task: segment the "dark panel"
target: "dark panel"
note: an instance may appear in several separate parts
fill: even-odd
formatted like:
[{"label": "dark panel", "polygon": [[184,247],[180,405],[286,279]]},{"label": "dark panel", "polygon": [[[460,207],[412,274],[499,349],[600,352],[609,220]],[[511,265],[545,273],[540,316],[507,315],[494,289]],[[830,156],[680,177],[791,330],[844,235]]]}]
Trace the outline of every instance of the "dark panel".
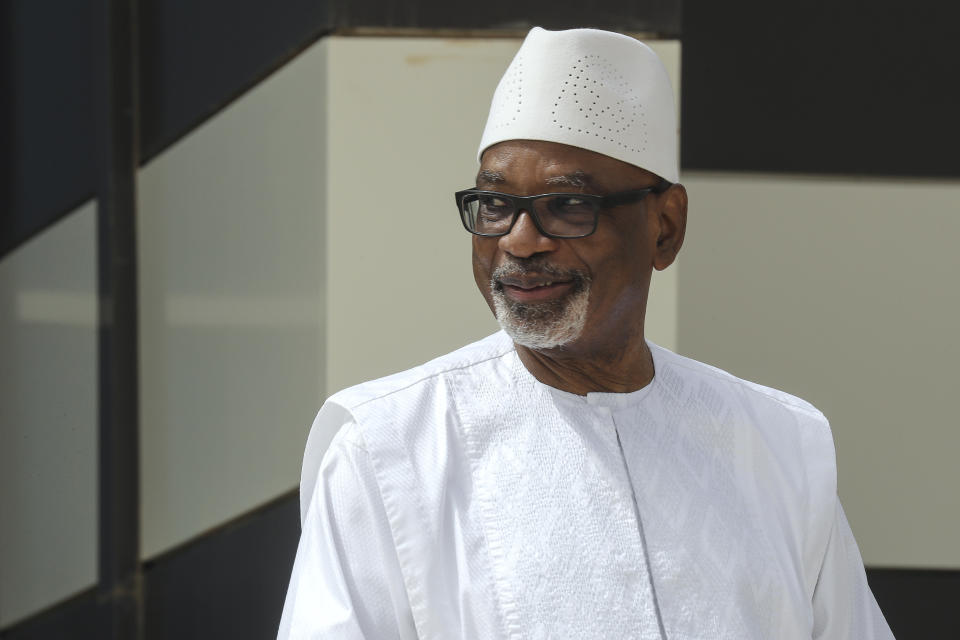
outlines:
[{"label": "dark panel", "polygon": [[29,0],[13,0],[0,3],[0,99],[3,130],[0,141],[0,257],[75,207],[92,197],[96,189],[97,171],[93,78],[95,42],[95,22],[100,3],[94,0],[60,3],[54,9],[46,3]]},{"label": "dark panel", "polygon": [[99,205],[97,214],[98,266],[98,591],[103,614],[100,638],[107,640],[143,640],[142,619],[143,609],[139,551],[140,517],[138,313],[137,308],[136,176],[138,167],[137,120],[137,0],[103,0],[98,45],[101,50],[96,77],[99,142],[102,150],[98,185]]},{"label": "dark panel", "polygon": [[251,0],[141,0],[141,159],[145,162],[258,82],[326,31],[328,4],[325,0],[290,0],[274,3]]},{"label": "dark panel", "polygon": [[459,3],[446,0],[341,0],[334,3],[333,25],[337,27],[390,27],[432,29],[482,30],[487,29],[521,29],[537,26],[553,29],[588,27],[627,31],[642,31],[674,36],[679,35],[681,6],[680,0],[596,0],[592,2],[578,2],[558,3],[553,0],[489,0],[485,2]]},{"label": "dark panel", "polygon": [[188,0],[142,0],[141,56],[142,161],[147,161],[331,29],[369,28],[380,29],[433,29],[481,31],[487,29],[521,29],[534,25],[556,28],[584,26],[678,34],[680,21],[680,0],[649,0],[645,2],[614,0],[559,5],[548,0],[497,0],[476,4],[451,3],[446,0],[359,0],[295,0],[271,4],[253,0],[210,0],[202,3]]},{"label": "dark panel", "polygon": [[955,153],[960,144],[960,128],[955,120],[960,110],[958,42],[960,38],[960,4],[937,0],[857,2],[817,1],[785,3],[751,0],[732,2],[685,0],[683,18],[683,57],[682,160],[684,168],[695,169],[946,177],[960,176],[960,161]]},{"label": "dark panel", "polygon": [[75,640],[100,640],[102,636],[99,632],[98,625],[97,599],[95,590],[91,589],[0,632],[0,640],[46,640],[68,638]]},{"label": "dark panel", "polygon": [[299,536],[299,513],[298,492],[293,492],[225,526],[160,557],[145,566],[146,636],[148,640],[178,640],[222,638],[259,640],[276,636]]},{"label": "dark panel", "polygon": [[960,599],[960,570],[888,569],[877,568],[866,570],[871,589],[896,638],[903,640],[915,638],[960,638],[960,620],[956,612],[956,604]]}]

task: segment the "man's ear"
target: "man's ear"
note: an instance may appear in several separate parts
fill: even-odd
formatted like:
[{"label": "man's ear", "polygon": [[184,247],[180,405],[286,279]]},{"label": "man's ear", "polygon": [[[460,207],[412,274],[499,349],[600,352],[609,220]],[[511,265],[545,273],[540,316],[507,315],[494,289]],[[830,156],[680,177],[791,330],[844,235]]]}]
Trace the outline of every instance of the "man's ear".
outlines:
[{"label": "man's ear", "polygon": [[686,226],[688,200],[686,191],[682,184],[677,183],[672,185],[658,197],[657,208],[659,224],[659,232],[653,259],[653,265],[655,269],[660,270],[666,269],[675,259],[683,243]]}]

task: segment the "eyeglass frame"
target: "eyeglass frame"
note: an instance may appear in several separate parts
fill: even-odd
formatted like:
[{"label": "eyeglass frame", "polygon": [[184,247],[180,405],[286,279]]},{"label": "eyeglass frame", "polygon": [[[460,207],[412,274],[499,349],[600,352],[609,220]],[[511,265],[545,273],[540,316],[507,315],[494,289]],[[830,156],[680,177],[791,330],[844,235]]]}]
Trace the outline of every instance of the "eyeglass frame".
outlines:
[{"label": "eyeglass frame", "polygon": [[[470,233],[475,236],[494,238],[508,235],[519,218],[522,211],[526,211],[540,234],[548,238],[559,239],[577,239],[587,237],[595,233],[599,220],[599,215],[602,210],[641,201],[650,193],[662,193],[674,184],[662,178],[658,184],[645,188],[623,191],[605,195],[563,192],[521,196],[493,191],[482,190],[474,188],[458,191],[454,194],[462,225]],[[533,206],[534,201],[538,199],[559,196],[575,197],[585,199],[597,205],[592,226],[589,232],[579,235],[559,235],[547,232],[543,227]],[[513,204],[514,210],[510,224],[506,230],[500,233],[482,233],[472,230],[468,227],[462,202],[466,195],[494,196],[505,200]]]}]

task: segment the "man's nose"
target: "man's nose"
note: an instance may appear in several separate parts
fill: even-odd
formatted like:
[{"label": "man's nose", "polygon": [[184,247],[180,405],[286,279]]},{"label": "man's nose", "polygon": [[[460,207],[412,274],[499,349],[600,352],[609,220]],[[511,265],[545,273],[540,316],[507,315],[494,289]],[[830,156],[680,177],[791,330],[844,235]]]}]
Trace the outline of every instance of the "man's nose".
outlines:
[{"label": "man's nose", "polygon": [[527,211],[522,210],[518,213],[518,217],[509,233],[499,238],[499,245],[502,250],[516,257],[523,258],[529,257],[537,253],[553,251],[556,247],[555,239],[544,236],[538,229],[531,216]]}]

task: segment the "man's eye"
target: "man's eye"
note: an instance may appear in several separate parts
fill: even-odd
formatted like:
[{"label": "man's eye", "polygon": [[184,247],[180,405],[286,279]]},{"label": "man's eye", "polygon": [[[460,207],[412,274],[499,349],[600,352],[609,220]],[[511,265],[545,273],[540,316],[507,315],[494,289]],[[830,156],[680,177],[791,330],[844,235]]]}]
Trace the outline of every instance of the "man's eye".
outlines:
[{"label": "man's eye", "polygon": [[585,215],[593,213],[593,207],[590,201],[576,196],[556,197],[550,204],[550,207],[555,214],[570,215]]},{"label": "man's eye", "polygon": [[507,202],[501,198],[496,197],[492,196],[485,196],[480,199],[480,203],[482,207],[494,209],[501,208],[505,208],[509,206]]},{"label": "man's eye", "polygon": [[512,207],[509,202],[501,198],[490,196],[486,196],[479,199],[479,214],[487,218],[500,218],[512,214]]}]

